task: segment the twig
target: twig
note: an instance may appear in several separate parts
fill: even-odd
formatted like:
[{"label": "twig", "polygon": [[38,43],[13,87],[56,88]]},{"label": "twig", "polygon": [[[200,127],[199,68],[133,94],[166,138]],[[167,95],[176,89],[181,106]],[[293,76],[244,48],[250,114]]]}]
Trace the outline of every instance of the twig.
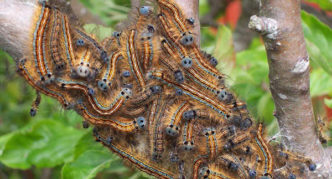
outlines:
[{"label": "twig", "polygon": [[260,17],[256,16],[252,16],[249,25],[250,28],[258,32],[263,36],[266,49],[268,55],[269,69],[270,87],[276,108],[276,115],[280,128],[280,133],[284,136],[283,141],[286,146],[293,151],[301,153],[308,157],[312,158],[317,164],[318,168],[316,176],[310,176],[316,178],[319,176],[328,177],[331,172],[330,158],[324,154],[324,150],[315,132],[315,127],[313,111],[310,94],[309,83],[309,57],[306,48],[301,24],[300,7],[300,0],[262,0],[260,6]]}]

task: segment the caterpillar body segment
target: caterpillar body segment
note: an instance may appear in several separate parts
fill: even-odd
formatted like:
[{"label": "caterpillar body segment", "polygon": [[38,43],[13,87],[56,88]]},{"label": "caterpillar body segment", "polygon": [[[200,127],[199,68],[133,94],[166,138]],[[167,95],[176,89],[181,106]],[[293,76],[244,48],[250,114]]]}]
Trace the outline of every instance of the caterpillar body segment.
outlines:
[{"label": "caterpillar body segment", "polygon": [[61,47],[59,47],[61,43],[60,44],[61,38],[61,13],[58,11],[54,9],[53,12],[53,21],[51,34],[50,39],[50,48],[51,58],[54,64],[54,68],[55,72],[59,73],[63,70],[65,69],[66,63],[61,54]]}]

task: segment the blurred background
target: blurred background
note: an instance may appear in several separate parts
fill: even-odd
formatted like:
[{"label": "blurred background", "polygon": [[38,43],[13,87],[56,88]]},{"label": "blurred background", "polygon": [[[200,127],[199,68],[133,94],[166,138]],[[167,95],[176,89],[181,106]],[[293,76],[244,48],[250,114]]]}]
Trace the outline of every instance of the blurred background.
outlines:
[{"label": "blurred background", "polygon": [[[4,179],[35,178],[62,178],[66,179],[77,178],[104,178],[125,179],[152,178],[145,174],[129,167],[116,156],[93,140],[91,129],[83,130],[81,126],[82,120],[75,112],[62,109],[56,101],[43,95],[39,111],[34,118],[30,117],[29,112],[33,101],[36,96],[35,91],[16,74],[15,64],[9,55],[0,50],[0,178]],[[276,134],[278,130],[278,125],[273,115],[274,105],[269,89],[267,56],[262,41],[255,33],[250,31],[247,27],[250,16],[258,13],[258,4],[250,0],[200,0],[201,34],[201,48],[214,55],[219,61],[217,68],[228,76],[227,83],[235,91],[239,98],[246,102],[253,117],[257,120],[264,120],[270,137]],[[307,0],[302,2],[302,23],[309,54],[311,58],[311,92],[316,118],[326,123],[325,128],[321,132],[328,136],[331,132],[329,124],[332,118],[332,0]],[[83,26],[87,31],[96,35],[100,40],[112,34],[117,23],[126,19],[131,7],[130,0],[71,0],[73,9],[85,25]],[[329,141],[325,146],[332,145]]]}]

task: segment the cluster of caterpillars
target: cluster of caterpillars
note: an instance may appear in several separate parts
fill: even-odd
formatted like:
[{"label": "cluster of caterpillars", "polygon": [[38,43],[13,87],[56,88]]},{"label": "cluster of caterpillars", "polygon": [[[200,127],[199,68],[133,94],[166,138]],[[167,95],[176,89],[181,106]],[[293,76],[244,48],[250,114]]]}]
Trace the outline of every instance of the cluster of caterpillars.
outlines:
[{"label": "cluster of caterpillars", "polygon": [[170,0],[157,0],[146,6],[142,6],[132,16],[131,21],[105,39],[99,42],[80,27],[72,25],[66,14],[42,1],[38,2],[31,38],[30,54],[18,62],[18,71],[38,92],[38,97],[33,104],[31,115],[35,115],[40,101],[39,91],[58,100],[65,109],[72,109],[84,117],[83,127],[95,126],[93,132],[97,140],[139,169],[159,178],[284,178],[294,179],[303,176],[306,172],[315,170],[316,165],[310,160],[287,151],[278,145],[271,145],[264,138],[263,125],[254,123],[247,110],[246,105],[238,100],[224,84],[225,77],[215,67],[218,61],[213,57],[203,52],[195,42],[196,35],[191,32],[195,24],[195,19],[185,16],[177,4]]}]

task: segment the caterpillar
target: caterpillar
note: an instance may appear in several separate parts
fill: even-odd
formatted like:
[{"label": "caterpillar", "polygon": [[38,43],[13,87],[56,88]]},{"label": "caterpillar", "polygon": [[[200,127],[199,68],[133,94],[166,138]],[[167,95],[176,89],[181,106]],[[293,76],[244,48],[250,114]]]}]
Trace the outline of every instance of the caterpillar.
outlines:
[{"label": "caterpillar", "polygon": [[[296,153],[282,149],[277,145],[270,144],[265,140],[263,124],[257,124],[248,112],[246,104],[240,101],[236,96],[225,84],[226,76],[216,69],[217,59],[201,51],[198,44],[195,44],[195,36],[191,31],[195,22],[193,18],[187,17],[175,1],[158,0],[145,4],[130,15],[129,20],[121,25],[107,38],[100,42],[92,35],[86,32],[66,14],[42,1],[36,1],[36,13],[32,24],[28,51],[25,58],[17,63],[18,72],[37,92],[37,97],[32,106],[31,115],[35,115],[40,101],[40,92],[56,99],[67,109],[71,108],[84,118],[83,127],[94,126],[93,134],[97,141],[139,169],[151,175],[162,178],[273,178],[302,177],[305,172],[314,171],[317,167],[312,161]],[[299,169],[305,165],[306,169]],[[278,168],[287,168],[282,171]]]},{"label": "caterpillar", "polygon": [[36,94],[37,95],[35,100],[34,101],[31,106],[30,113],[30,114],[33,118],[37,113],[41,100],[41,97],[40,92],[37,91]]},{"label": "caterpillar", "polygon": [[47,74],[47,73],[43,58],[44,58],[43,53],[42,47],[43,45],[43,36],[45,28],[47,24],[48,23],[46,23],[49,16],[50,11],[48,7],[47,9],[45,2],[42,2],[41,12],[33,35],[33,52],[35,60],[35,65],[39,74],[41,78]]},{"label": "caterpillar", "polygon": [[218,152],[218,143],[216,139],[216,130],[213,128],[208,128],[203,131],[203,132],[206,137],[206,139],[208,155],[210,159],[214,159],[216,156]]},{"label": "caterpillar", "polygon": [[65,69],[66,62],[64,61],[62,55],[61,57],[61,52],[59,46],[59,42],[61,27],[61,19],[60,12],[54,9],[53,12],[53,22],[51,35],[50,40],[50,48],[51,58],[54,64],[55,68],[55,72],[57,72],[57,73]]}]

